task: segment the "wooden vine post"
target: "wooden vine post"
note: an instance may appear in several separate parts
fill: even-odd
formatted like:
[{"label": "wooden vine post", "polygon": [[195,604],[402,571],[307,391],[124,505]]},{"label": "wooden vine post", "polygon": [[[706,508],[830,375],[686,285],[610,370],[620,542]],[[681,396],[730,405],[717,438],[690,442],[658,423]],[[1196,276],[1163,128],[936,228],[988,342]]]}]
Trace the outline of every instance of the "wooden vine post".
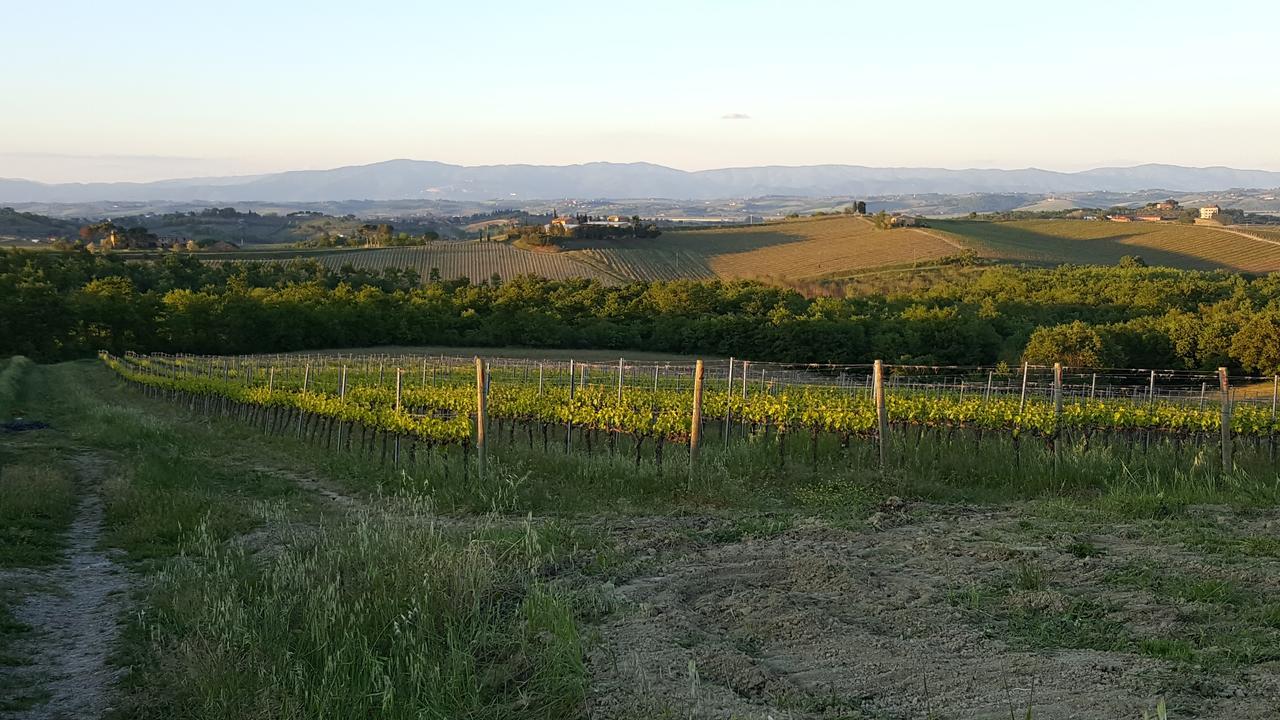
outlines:
[{"label": "wooden vine post", "polygon": [[1278,405],[1280,402],[1280,374],[1273,376],[1273,390],[1271,404],[1271,428],[1269,442],[1269,460],[1275,462],[1276,446],[1276,424]]},{"label": "wooden vine post", "polygon": [[[395,405],[395,409],[398,413],[402,407],[402,393],[403,369],[397,366],[396,373]],[[393,446],[393,466],[398,467],[401,449],[400,436],[399,430],[395,435]]]},{"label": "wooden vine post", "polygon": [[1218,370],[1221,398],[1221,442],[1223,469],[1223,473],[1229,473],[1233,470],[1232,453],[1232,430],[1231,423],[1232,411],[1229,380],[1226,368],[1221,366]]},{"label": "wooden vine post", "polygon": [[[734,357],[729,357],[727,393],[727,398],[731,401],[733,394],[734,362]],[[726,444],[728,442],[732,412],[732,407],[731,402],[726,404],[725,420],[724,425],[723,438]]]},{"label": "wooden vine post", "polygon": [[477,454],[477,467],[478,477],[483,480],[485,474],[487,458],[486,454],[487,390],[486,365],[478,355],[475,359],[476,379],[476,411],[475,442]]},{"label": "wooden vine post", "polygon": [[884,368],[882,360],[875,360],[873,368],[873,399],[877,420],[877,439],[879,463],[882,470],[886,466],[888,430],[888,419],[884,383]]},{"label": "wooden vine post", "polygon": [[704,361],[700,359],[695,363],[693,390],[693,407],[691,420],[689,445],[690,451],[690,468],[691,472],[697,463],[701,436],[704,370]]},{"label": "wooden vine post", "polygon": [[1020,403],[1019,410],[1019,415],[1023,414],[1025,410],[1029,369],[1029,363],[1025,362],[1024,361],[1021,385]]},{"label": "wooden vine post", "polygon": [[[345,399],[346,386],[347,382],[347,366],[344,364],[341,369],[339,388],[339,395],[340,399]],[[342,437],[343,424],[340,420],[337,424],[337,443],[336,447],[342,449]]]},{"label": "wooden vine post", "polygon": [[[569,359],[569,397],[571,408],[575,393],[575,364],[573,359]],[[566,449],[566,453],[570,453],[572,446],[572,436],[573,428],[572,411],[570,411],[566,425],[566,437],[565,441]]]},{"label": "wooden vine post", "polygon": [[[302,392],[306,393],[308,388],[310,375],[310,365],[309,363],[304,366],[304,374],[302,384]],[[298,437],[302,437],[305,412],[300,411],[298,414],[297,435]]]},{"label": "wooden vine post", "polygon": [[1058,440],[1061,434],[1061,427],[1063,404],[1063,368],[1061,363],[1055,363],[1053,370],[1053,404],[1054,408],[1053,425],[1053,443],[1052,447],[1054,456],[1055,470],[1058,462]]}]

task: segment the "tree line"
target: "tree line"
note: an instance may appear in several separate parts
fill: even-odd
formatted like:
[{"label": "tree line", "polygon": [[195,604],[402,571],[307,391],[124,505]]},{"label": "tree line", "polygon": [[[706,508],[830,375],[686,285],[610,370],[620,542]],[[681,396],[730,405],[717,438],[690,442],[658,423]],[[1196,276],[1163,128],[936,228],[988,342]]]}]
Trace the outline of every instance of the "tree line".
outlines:
[{"label": "tree line", "polygon": [[983,268],[936,278],[928,286],[872,294],[808,297],[794,290],[752,281],[676,281],[607,286],[591,280],[554,281],[535,277],[432,280],[424,283],[414,270],[328,270],[313,261],[207,263],[180,254],[143,262],[81,252],[32,252],[0,251],[0,356],[20,354],[47,361],[90,356],[99,349],[207,353],[252,353],[394,344],[565,347],[728,355],[774,361],[858,363],[880,358],[893,363],[978,365],[1023,361],[1090,366],[1212,368],[1220,365],[1263,374],[1280,372],[1280,274],[1255,279],[1224,272],[1198,272],[1142,267]]}]

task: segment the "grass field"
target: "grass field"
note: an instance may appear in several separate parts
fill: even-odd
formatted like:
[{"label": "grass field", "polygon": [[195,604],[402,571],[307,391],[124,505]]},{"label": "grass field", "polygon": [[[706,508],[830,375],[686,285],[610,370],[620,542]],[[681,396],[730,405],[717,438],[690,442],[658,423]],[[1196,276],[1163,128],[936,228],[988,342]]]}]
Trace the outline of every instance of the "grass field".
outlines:
[{"label": "grass field", "polygon": [[854,217],[837,216],[801,219],[758,226],[668,231],[656,239],[594,244],[579,250],[587,260],[621,276],[645,280],[663,280],[681,278],[782,278],[797,280],[850,273],[871,268],[910,264],[957,254],[962,248],[945,240],[913,229],[878,230],[867,220]]},{"label": "grass field", "polygon": [[991,223],[956,220],[930,221],[934,229],[972,247],[981,255],[995,260],[1053,265],[1066,263],[1115,265],[1125,255],[1139,255],[1149,264],[1196,270],[1223,269],[1251,272],[1271,272],[1280,270],[1280,246],[1252,239],[1234,233],[1203,226],[1155,223],[1122,223],[1067,220],[1038,220]]}]

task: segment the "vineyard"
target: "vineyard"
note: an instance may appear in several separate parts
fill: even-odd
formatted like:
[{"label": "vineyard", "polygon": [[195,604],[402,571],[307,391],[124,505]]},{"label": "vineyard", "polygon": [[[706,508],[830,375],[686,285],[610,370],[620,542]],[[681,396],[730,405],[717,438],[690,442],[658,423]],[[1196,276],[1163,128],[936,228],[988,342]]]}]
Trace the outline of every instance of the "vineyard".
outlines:
[{"label": "vineyard", "polygon": [[434,269],[438,270],[440,279],[449,280],[465,277],[477,282],[488,279],[495,273],[504,279],[523,275],[535,275],[552,279],[566,279],[574,277],[590,278],[611,284],[618,281],[615,277],[592,266],[575,260],[568,253],[541,253],[522,250],[500,242],[469,241],[465,242],[437,242],[419,246],[316,253],[311,257],[333,271],[348,265],[360,270],[380,271],[387,268],[406,268],[416,270],[425,281]]},{"label": "vineyard", "polygon": [[1274,242],[1280,243],[1280,226],[1274,225],[1245,225],[1232,228],[1250,235]]},{"label": "vineyard", "polygon": [[1113,265],[1126,255],[1140,255],[1148,264],[1195,270],[1225,269],[1249,272],[1270,272],[1280,270],[1280,246],[1211,227],[1163,223],[1122,223],[1074,220],[1042,220],[999,222],[981,222],[954,220],[931,220],[932,228],[972,247],[982,256],[1005,261],[1057,264],[1067,263]]},{"label": "vineyard", "polygon": [[[702,363],[588,363],[411,356],[172,357],[131,355],[103,359],[127,381],[199,408],[234,416],[277,433],[293,432],[329,449],[362,453],[383,463],[420,463],[435,458],[483,465],[491,423],[502,445],[546,452],[575,450],[624,454],[638,467],[647,459],[661,469],[665,455],[678,448],[692,464],[704,445],[727,449],[741,443],[771,447],[778,463],[860,451],[880,467],[910,461],[927,435],[935,452],[991,452],[1015,467],[1034,457],[1056,463],[1061,453],[1087,454],[1096,447],[1146,457],[1153,453],[1197,471],[1275,473],[1278,378],[1244,378],[1171,371],[1085,371],[1025,366],[1017,370],[896,366],[801,366],[729,360],[709,368]],[[1206,464],[1206,453],[1221,460]]]}]

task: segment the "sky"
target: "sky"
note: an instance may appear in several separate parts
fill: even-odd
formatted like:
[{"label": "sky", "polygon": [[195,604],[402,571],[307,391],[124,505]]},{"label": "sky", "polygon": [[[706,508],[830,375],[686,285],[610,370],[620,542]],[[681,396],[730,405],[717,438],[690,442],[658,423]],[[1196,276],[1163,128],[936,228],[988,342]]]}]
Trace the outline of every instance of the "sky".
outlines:
[{"label": "sky", "polygon": [[0,0],[0,15],[9,29],[0,48],[0,176],[45,181],[133,181],[325,168],[407,157],[469,165],[513,163],[651,162],[687,170],[771,164],[1081,169],[1152,162],[1280,170],[1280,56],[1275,46],[1280,7],[1274,0],[1203,2],[871,2],[802,0],[523,2],[417,0],[338,2]]}]

